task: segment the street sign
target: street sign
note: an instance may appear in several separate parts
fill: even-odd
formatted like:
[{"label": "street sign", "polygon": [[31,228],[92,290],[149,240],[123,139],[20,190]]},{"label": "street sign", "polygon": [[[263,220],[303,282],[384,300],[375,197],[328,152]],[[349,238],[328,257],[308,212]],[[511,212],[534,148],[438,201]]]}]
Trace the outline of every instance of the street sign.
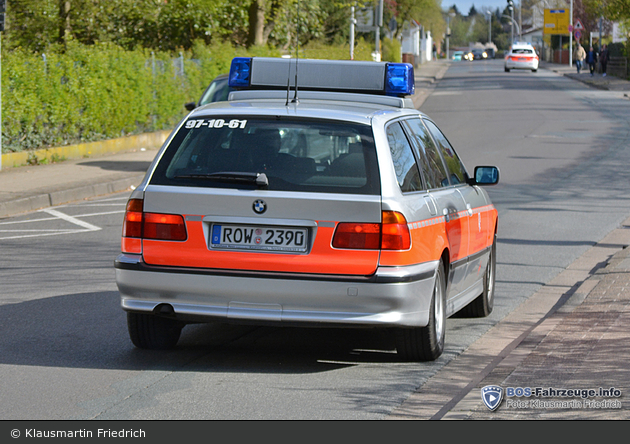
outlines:
[{"label": "street sign", "polygon": [[580,40],[581,36],[581,32],[580,30],[576,30],[574,33],[575,38],[576,40]]},{"label": "street sign", "polygon": [[574,25],[574,29],[577,30],[583,30],[584,28],[583,24],[582,23],[579,19],[577,19],[575,24]]},{"label": "street sign", "polygon": [[566,9],[544,9],[544,24],[543,33],[546,35],[570,35],[571,31],[569,29],[569,11]]}]

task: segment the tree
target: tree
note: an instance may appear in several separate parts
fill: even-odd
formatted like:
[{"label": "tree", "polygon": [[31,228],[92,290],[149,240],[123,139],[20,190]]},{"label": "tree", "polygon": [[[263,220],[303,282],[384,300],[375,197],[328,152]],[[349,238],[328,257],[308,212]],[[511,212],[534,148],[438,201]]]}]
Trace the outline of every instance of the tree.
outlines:
[{"label": "tree", "polygon": [[613,21],[623,21],[630,20],[630,0],[584,0],[583,2],[586,8],[592,11],[596,11],[607,19]]},{"label": "tree", "polygon": [[395,39],[399,37],[402,30],[404,21],[413,20],[422,25],[427,29],[431,30],[434,36],[442,35],[446,29],[446,25],[441,8],[441,0],[385,0],[389,18],[395,18],[397,25],[397,29],[394,35]]}]

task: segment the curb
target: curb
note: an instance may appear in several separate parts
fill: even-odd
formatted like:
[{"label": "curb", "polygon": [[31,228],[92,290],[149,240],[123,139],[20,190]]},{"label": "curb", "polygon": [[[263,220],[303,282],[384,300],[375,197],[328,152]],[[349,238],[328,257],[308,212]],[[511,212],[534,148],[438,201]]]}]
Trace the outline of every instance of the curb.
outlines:
[{"label": "curb", "polygon": [[14,216],[18,214],[55,206],[67,203],[115,193],[129,190],[137,185],[142,181],[144,174],[137,176],[100,183],[47,193],[37,195],[6,202],[0,202],[0,218],[5,217]]},{"label": "curb", "polygon": [[89,157],[98,157],[109,154],[131,151],[143,148],[147,148],[160,147],[170,134],[172,130],[157,131],[159,132],[146,133],[118,138],[80,144],[36,150],[2,154],[0,166],[2,168],[20,167],[28,164],[30,159],[37,163],[52,162],[56,159],[79,159]]}]

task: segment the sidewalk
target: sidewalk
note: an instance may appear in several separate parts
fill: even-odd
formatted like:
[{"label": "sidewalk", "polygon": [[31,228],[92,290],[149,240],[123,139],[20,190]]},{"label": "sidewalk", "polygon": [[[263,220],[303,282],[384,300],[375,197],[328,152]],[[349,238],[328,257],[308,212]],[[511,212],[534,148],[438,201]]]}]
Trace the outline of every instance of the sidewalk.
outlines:
[{"label": "sidewalk", "polygon": [[[630,419],[630,347],[630,255],[630,218],[619,227],[477,340],[464,352],[448,364],[390,415],[391,419]],[[131,189],[139,184],[159,147],[147,146],[133,151],[99,157],[64,161],[57,164],[4,168],[0,172],[0,218],[74,201]],[[491,411],[482,403],[481,388],[487,385],[497,385],[503,387],[529,387],[585,389],[613,387],[621,391],[621,398],[605,398],[620,401],[622,408],[514,408],[514,401],[572,401],[576,398],[506,398],[497,410]],[[598,88],[630,92],[630,83],[610,76],[579,74],[573,67],[542,63],[540,68],[550,70]],[[425,63],[416,69],[416,93],[412,99],[418,108],[448,68],[449,61]],[[590,398],[601,402],[604,398]]]},{"label": "sidewalk", "polygon": [[586,84],[589,86],[599,89],[614,91],[624,91],[630,93],[630,82],[611,75],[603,76],[602,74],[596,73],[592,76],[590,75],[588,66],[578,74],[575,66],[563,65],[546,62],[540,62],[540,68],[549,70]]},{"label": "sidewalk", "polygon": [[[465,351],[442,369],[392,413],[389,419],[398,420],[430,419],[437,420],[568,420],[573,419],[630,420],[630,349],[627,345],[630,338],[630,244],[630,217],[623,224],[579,258],[565,270],[492,328]],[[554,396],[546,397],[505,397],[507,387],[515,388],[572,389],[615,389],[620,391],[621,397],[608,396],[584,398]],[[550,70],[596,88],[614,91],[630,91],[630,82],[611,76],[580,74],[572,67],[541,62],[540,68]],[[497,410],[492,411],[482,402],[481,389],[489,385],[496,385],[504,389],[503,400]]]}]

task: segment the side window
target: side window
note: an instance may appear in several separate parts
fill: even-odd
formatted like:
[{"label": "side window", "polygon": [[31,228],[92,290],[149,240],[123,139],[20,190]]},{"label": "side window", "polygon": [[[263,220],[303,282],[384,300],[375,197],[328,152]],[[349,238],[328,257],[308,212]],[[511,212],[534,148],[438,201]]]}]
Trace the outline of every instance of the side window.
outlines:
[{"label": "side window", "polygon": [[457,184],[466,183],[467,172],[464,166],[452,147],[446,138],[433,122],[425,120],[426,125],[439,146],[445,162],[450,173],[451,184]]},{"label": "side window", "polygon": [[404,120],[414,141],[415,146],[419,152],[422,165],[422,170],[428,189],[434,189],[449,185],[448,175],[443,162],[439,154],[438,149],[434,143],[428,131],[419,118]]},{"label": "side window", "polygon": [[410,145],[399,123],[393,123],[387,127],[386,132],[397,180],[402,192],[418,191],[423,189],[420,173]]}]

